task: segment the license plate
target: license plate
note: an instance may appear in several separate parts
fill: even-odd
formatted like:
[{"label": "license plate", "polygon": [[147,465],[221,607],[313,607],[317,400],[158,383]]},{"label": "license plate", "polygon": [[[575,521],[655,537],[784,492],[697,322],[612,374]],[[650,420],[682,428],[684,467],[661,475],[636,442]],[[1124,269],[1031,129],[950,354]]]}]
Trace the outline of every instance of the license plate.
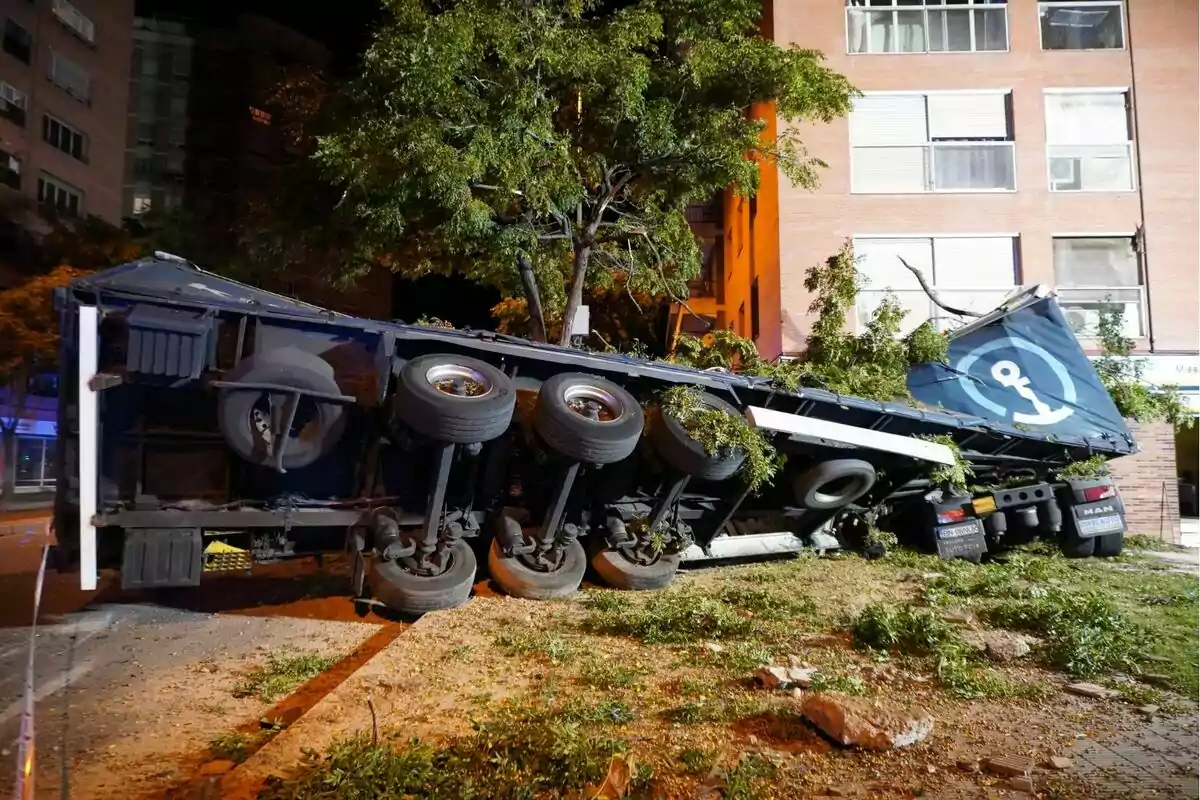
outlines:
[{"label": "license plate", "polygon": [[1078,534],[1085,537],[1096,536],[1111,533],[1122,532],[1125,526],[1122,518],[1118,513],[1106,516],[1077,519],[1077,526]]},{"label": "license plate", "polygon": [[971,520],[967,522],[935,528],[935,535],[937,552],[939,557],[945,559],[971,557],[987,553],[987,548],[982,525],[979,520]]}]

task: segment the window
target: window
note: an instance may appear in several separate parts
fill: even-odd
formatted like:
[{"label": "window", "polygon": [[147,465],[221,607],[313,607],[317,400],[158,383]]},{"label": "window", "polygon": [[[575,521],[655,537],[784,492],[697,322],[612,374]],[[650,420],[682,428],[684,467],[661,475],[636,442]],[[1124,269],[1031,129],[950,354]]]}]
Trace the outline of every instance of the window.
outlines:
[{"label": "window", "polygon": [[1046,92],[1045,99],[1048,173],[1051,191],[1131,191],[1134,186],[1131,131],[1126,91],[1087,91],[1076,92]]},{"label": "window", "polygon": [[136,125],[136,140],[137,144],[146,145],[153,145],[155,136],[155,126],[154,122],[138,122]]},{"label": "window", "polygon": [[58,53],[52,51],[49,72],[49,76],[54,84],[82,102],[90,102],[91,92],[91,86],[90,75],[86,69]]},{"label": "window", "polygon": [[67,0],[53,0],[52,11],[59,21],[85,42],[94,43],[95,36],[94,25],[90,19],[71,3]]},{"label": "window", "polygon": [[1125,45],[1123,3],[1119,0],[1075,0],[1071,2],[1039,2],[1039,9],[1042,50],[1075,50],[1122,49]]},{"label": "window", "polygon": [[81,211],[83,192],[56,178],[44,174],[38,178],[38,201],[78,217]]},{"label": "window", "polygon": [[141,179],[153,178],[156,172],[155,168],[154,159],[150,157],[135,157],[133,168],[134,178]]},{"label": "window", "polygon": [[28,30],[9,18],[5,25],[3,44],[3,50],[26,64],[31,63],[32,37]]},{"label": "window", "polygon": [[55,440],[50,438],[17,436],[16,453],[15,488],[19,491],[32,491],[45,488],[52,488],[55,483],[54,457],[55,453]]},{"label": "window", "polygon": [[21,186],[21,177],[20,160],[14,155],[0,149],[0,184],[19,190]]},{"label": "window", "polygon": [[149,195],[141,194],[135,194],[133,198],[132,207],[132,212],[134,216],[142,215],[149,213],[152,207],[151,198]]},{"label": "window", "polygon": [[752,283],[750,293],[751,315],[751,331],[750,338],[754,340],[758,339],[760,335],[760,307],[759,280],[756,275]]},{"label": "window", "polygon": [[26,94],[5,82],[0,81],[0,115],[23,127],[25,125],[27,102]]},{"label": "window", "polygon": [[1008,50],[1007,6],[1003,0],[860,0],[846,0],[848,53],[904,53],[1004,51]]},{"label": "window", "polygon": [[852,152],[852,191],[858,193],[900,193],[1010,191],[1015,190],[1015,163],[1007,93],[945,93],[931,94],[869,94],[855,100],[850,120],[850,136]]},{"label": "window", "polygon": [[1143,295],[1138,257],[1133,236],[1113,236],[1055,237],[1053,241],[1054,269],[1060,304],[1068,321],[1078,335],[1093,336],[1097,335],[1100,311],[1109,305],[1123,309],[1124,334],[1129,338],[1143,337]]},{"label": "window", "polygon": [[43,115],[43,137],[45,141],[64,152],[81,161],[86,161],[86,138],[83,133],[68,125],[64,122],[48,115]]},{"label": "window", "polygon": [[900,237],[854,238],[854,246],[857,268],[865,283],[856,300],[860,327],[866,324],[887,294],[893,294],[907,313],[901,325],[904,334],[930,319],[942,330],[966,320],[951,315],[934,305],[921,288],[916,278],[901,262],[901,258],[911,266],[918,269],[944,303],[970,311],[985,312],[996,308],[1017,284],[1017,239],[1010,236],[947,236],[943,237]]}]

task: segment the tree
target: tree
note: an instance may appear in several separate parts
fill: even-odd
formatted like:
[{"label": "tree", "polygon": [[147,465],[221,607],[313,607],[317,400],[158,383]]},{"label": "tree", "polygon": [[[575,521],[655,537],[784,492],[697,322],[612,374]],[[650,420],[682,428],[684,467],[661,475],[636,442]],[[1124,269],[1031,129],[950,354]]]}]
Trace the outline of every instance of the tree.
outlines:
[{"label": "tree", "polygon": [[49,273],[31,279],[18,287],[0,292],[0,387],[4,387],[10,417],[0,419],[0,433],[3,443],[3,470],[2,496],[5,502],[12,497],[15,484],[16,431],[19,421],[26,411],[30,383],[38,375],[55,365],[58,357],[59,325],[53,302],[54,291],[86,272],[72,267],[60,266]]},{"label": "tree", "polygon": [[619,277],[633,292],[682,298],[699,267],[699,252],[683,209],[731,186],[745,195],[757,191],[759,163],[778,168],[797,185],[813,186],[822,163],[806,154],[793,126],[772,140],[749,112],[758,103],[770,103],[783,121],[830,120],[847,112],[853,91],[845,79],[822,65],[819,52],[779,46],[755,34],[762,0],[388,0],[390,16],[364,57],[361,73],[337,102],[325,104],[314,158],[338,193],[337,212],[355,233],[356,264],[370,264],[389,253],[393,267],[407,271],[458,270],[497,286],[508,296],[524,296],[533,317],[542,305],[561,322],[560,343],[569,342],[570,323],[588,287],[611,289]]}]

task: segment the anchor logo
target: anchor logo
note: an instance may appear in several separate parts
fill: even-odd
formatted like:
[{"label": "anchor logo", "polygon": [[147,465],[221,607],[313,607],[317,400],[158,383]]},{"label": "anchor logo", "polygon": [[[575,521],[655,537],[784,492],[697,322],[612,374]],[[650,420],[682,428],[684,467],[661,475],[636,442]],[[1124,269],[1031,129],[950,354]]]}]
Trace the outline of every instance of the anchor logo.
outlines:
[{"label": "anchor logo", "polygon": [[[956,366],[960,386],[974,402],[1002,417],[1010,417],[1014,423],[1045,426],[1059,423],[1074,414],[1072,406],[1077,400],[1076,387],[1064,365],[1042,347],[1023,339],[1004,337],[980,346],[963,357]],[[1053,410],[1030,385],[1030,378],[1022,375],[1020,366],[1011,360],[998,361],[990,369],[991,376],[998,384],[1031,403],[1036,413],[1014,411],[983,396],[970,372],[971,368],[981,357],[1003,348],[1023,350],[1036,356],[1050,368],[1060,384],[1065,405]]]}]

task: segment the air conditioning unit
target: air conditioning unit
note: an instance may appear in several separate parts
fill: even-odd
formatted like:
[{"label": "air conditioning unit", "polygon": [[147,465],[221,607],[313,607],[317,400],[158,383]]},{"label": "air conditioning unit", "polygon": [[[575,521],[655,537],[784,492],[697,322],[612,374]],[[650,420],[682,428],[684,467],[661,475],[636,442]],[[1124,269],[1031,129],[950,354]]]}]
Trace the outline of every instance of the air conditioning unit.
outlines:
[{"label": "air conditioning unit", "polygon": [[1051,189],[1055,191],[1061,191],[1076,190],[1080,188],[1079,175],[1080,160],[1075,158],[1051,157],[1049,166]]},{"label": "air conditioning unit", "polygon": [[1076,335],[1085,334],[1094,334],[1099,330],[1100,316],[1100,309],[1080,308],[1065,308],[1064,315],[1071,329]]}]

